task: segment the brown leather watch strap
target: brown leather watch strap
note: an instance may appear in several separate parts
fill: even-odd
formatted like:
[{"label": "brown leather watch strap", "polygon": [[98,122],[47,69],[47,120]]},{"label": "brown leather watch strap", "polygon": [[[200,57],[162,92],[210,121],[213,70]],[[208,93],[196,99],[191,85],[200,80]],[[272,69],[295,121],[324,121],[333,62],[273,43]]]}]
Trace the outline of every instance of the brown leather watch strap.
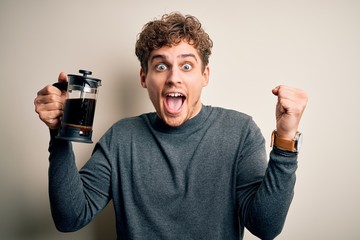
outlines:
[{"label": "brown leather watch strap", "polygon": [[282,139],[278,137],[277,136],[276,131],[277,130],[273,131],[272,136],[271,147],[274,146],[283,150],[295,152],[297,149],[296,150],[295,140],[290,140]]}]

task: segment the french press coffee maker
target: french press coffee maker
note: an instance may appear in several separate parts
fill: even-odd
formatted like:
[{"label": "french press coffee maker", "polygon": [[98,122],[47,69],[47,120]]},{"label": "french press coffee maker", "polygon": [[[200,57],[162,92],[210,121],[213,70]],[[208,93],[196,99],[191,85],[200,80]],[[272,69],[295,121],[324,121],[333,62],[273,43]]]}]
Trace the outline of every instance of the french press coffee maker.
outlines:
[{"label": "french press coffee maker", "polygon": [[98,91],[98,87],[101,86],[101,81],[102,80],[88,77],[93,72],[85,70],[78,70],[84,76],[68,74],[68,82],[61,82],[52,84],[61,90],[66,91],[67,95],[64,108],[64,112],[58,134],[55,138],[71,141],[87,143],[93,143],[92,139],[92,129],[95,111],[96,99]]}]

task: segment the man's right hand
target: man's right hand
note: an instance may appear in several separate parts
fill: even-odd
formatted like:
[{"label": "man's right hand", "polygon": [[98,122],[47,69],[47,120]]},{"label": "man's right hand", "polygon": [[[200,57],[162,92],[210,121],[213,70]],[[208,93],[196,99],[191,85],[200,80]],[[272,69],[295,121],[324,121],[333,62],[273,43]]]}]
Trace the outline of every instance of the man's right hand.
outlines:
[{"label": "man's right hand", "polygon": [[[66,92],[62,91],[55,87],[51,85],[47,85],[37,93],[37,96],[34,101],[35,108],[35,112],[38,114],[40,119],[51,129],[58,129],[60,126],[61,118],[63,115],[63,111],[66,98]],[[58,82],[67,82],[67,76],[64,72],[60,72],[58,79]]]}]

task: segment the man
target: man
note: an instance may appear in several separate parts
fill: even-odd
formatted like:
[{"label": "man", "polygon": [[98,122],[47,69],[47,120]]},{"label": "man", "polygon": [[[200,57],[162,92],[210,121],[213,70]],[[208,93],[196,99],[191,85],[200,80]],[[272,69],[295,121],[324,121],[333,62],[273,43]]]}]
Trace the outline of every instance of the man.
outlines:
[{"label": "man", "polygon": [[[307,102],[307,95],[301,90],[284,86],[275,87],[272,91],[277,97],[276,115],[277,125],[274,134],[274,146],[267,163],[263,136],[251,117],[235,111],[203,105],[201,101],[201,90],[208,84],[210,72],[208,65],[212,42],[195,17],[172,13],[145,25],[136,43],[136,53],[141,64],[140,77],[142,87],[146,88],[156,112],[121,120],[113,125],[97,143],[90,159],[79,172],[76,166],[71,143],[54,138],[59,127],[64,105],[64,93],[49,85],[39,91],[35,101],[35,109],[42,121],[50,128],[51,136],[50,146],[49,191],[52,214],[57,228],[61,231],[75,231],[90,222],[96,215],[112,198],[115,209],[118,239],[243,239],[244,226],[261,239],[273,239],[281,232],[293,195],[298,151],[297,147],[299,122]],[[60,73],[59,82],[66,81],[66,74]]]}]

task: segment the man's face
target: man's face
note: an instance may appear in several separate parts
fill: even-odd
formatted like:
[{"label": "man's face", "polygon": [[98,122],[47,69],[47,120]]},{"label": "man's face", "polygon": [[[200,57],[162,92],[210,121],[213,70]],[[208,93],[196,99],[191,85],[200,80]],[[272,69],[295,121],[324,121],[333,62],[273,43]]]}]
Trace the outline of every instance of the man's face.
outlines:
[{"label": "man's face", "polygon": [[202,72],[202,62],[196,49],[191,45],[184,41],[177,45],[170,47],[165,46],[151,52],[148,63],[148,71],[146,75],[141,69],[140,75],[141,79],[141,85],[148,90],[149,96],[159,117],[170,126],[177,127],[196,115],[200,112],[202,104],[200,100],[202,88],[208,84],[209,74],[209,68],[207,65]]}]

